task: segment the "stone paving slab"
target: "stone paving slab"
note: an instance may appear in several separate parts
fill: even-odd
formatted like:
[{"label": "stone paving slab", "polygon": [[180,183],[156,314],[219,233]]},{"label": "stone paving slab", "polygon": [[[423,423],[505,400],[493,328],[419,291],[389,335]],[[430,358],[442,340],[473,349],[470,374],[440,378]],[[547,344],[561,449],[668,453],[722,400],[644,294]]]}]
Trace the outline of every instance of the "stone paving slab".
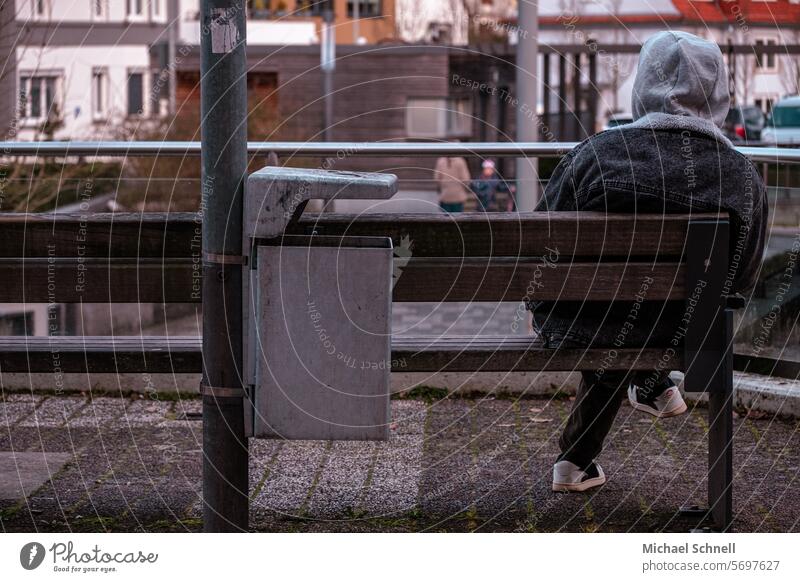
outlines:
[{"label": "stone paving slab", "polygon": [[[434,393],[392,402],[393,423],[389,442],[317,442],[251,441],[251,530],[266,531],[685,531],[695,525],[675,512],[680,506],[705,502],[706,410],[699,404],[683,417],[658,422],[623,405],[601,459],[610,481],[601,489],[584,494],[555,494],[550,491],[551,465],[558,451],[557,439],[570,407],[569,399],[440,398]],[[15,458],[47,460],[46,476],[25,487],[26,498],[14,491],[0,502],[0,523],[3,531],[194,531],[202,530],[200,400],[169,401],[135,397],[41,396],[8,393],[0,404],[0,483],[29,478],[1,460]],[[800,423],[769,416],[745,415],[735,419],[735,493],[736,527],[739,531],[800,531],[800,499],[796,494],[800,472]]]},{"label": "stone paving slab", "polygon": [[0,452],[0,500],[7,501],[13,501],[22,498],[38,489],[56,473],[72,457],[67,453],[52,453],[24,452],[14,451],[16,452]]}]

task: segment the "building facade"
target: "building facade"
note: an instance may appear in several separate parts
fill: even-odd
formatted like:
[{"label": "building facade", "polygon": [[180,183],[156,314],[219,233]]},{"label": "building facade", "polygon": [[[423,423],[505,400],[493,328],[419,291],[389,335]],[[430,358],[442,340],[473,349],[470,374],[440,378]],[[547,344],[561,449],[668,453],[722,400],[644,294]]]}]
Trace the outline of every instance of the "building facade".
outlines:
[{"label": "building facade", "polygon": [[175,0],[7,0],[3,9],[9,11],[2,36],[14,39],[6,57],[3,81],[5,95],[14,86],[14,108],[5,107],[4,125],[16,126],[16,139],[113,138],[124,123],[133,123],[158,113],[163,106],[162,96],[153,92],[152,47],[166,42],[168,23],[174,14]]}]

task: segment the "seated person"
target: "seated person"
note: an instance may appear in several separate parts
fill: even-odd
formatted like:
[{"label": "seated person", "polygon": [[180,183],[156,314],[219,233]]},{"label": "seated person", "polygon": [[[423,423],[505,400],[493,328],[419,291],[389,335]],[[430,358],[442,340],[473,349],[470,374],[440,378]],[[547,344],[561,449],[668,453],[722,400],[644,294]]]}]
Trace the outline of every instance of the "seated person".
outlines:
[{"label": "seated person", "polygon": [[[767,214],[766,190],[752,162],[736,151],[720,130],[729,110],[728,73],[718,46],[685,32],[661,32],[650,38],[642,48],[632,96],[633,123],[609,129],[584,141],[561,160],[548,184],[537,211],[584,211],[659,213],[728,212],[731,220],[731,252],[741,256],[733,271],[732,292],[747,290],[754,285],[763,252]],[[585,372],[560,441],[561,453],[554,466],[553,491],[582,491],[604,484],[606,475],[596,461],[625,393],[633,407],[661,418],[685,413],[687,406],[666,372],[627,372],[601,370]],[[610,347],[630,308],[624,304],[532,302],[533,324],[548,347]],[[674,333],[675,322],[681,320],[674,304],[643,302],[634,327],[625,336],[630,346],[665,345]]]}]

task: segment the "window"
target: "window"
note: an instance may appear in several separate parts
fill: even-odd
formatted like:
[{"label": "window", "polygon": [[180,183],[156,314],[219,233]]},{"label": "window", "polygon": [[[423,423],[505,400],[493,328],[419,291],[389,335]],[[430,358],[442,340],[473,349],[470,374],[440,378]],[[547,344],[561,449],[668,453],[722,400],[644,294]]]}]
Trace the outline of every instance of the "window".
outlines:
[{"label": "window", "polygon": [[269,18],[271,14],[269,6],[269,0],[248,0],[247,5],[248,18],[262,19]]},{"label": "window", "polygon": [[49,17],[51,13],[51,0],[31,0],[32,6],[32,15],[34,19],[43,19]]},{"label": "window", "polygon": [[127,98],[127,112],[128,116],[140,116],[144,115],[144,74],[141,72],[131,72],[128,77]]},{"label": "window", "polygon": [[146,9],[145,2],[147,0],[126,0],[127,8],[127,16],[128,20],[144,20],[146,16],[145,7]]},{"label": "window", "polygon": [[151,13],[153,20],[159,21],[163,20],[164,13],[163,8],[163,4],[168,0],[150,0],[150,5]]},{"label": "window", "polygon": [[59,95],[60,85],[60,75],[21,75],[20,80],[20,115],[30,121],[43,121],[47,119],[59,119],[61,111]]},{"label": "window", "polygon": [[406,129],[409,137],[443,138],[464,137],[471,135],[471,103],[469,99],[437,98],[408,98],[406,112]]},{"label": "window", "polygon": [[95,20],[103,20],[107,18],[107,0],[90,0],[91,4],[92,18]]},{"label": "window", "polygon": [[778,97],[761,96],[754,99],[754,104],[762,110],[765,114],[769,114],[772,108],[772,106],[778,99]]},{"label": "window", "polygon": [[355,6],[358,5],[358,17],[363,18],[376,17],[381,15],[381,4],[380,0],[348,0],[347,5],[347,13],[348,17],[353,18],[355,15]]},{"label": "window", "polygon": [[109,104],[108,101],[108,71],[104,68],[95,68],[92,72],[92,115],[94,120],[103,120],[107,118]]},{"label": "window", "polygon": [[325,10],[325,8],[329,1],[330,1],[332,5],[332,0],[297,0],[295,14],[309,14],[317,16],[322,15]]},{"label": "window", "polygon": [[771,126],[778,128],[788,127],[791,128],[800,128],[800,106],[784,105],[778,105],[771,110]]},{"label": "window", "polygon": [[778,42],[774,39],[768,39],[756,39],[754,44],[755,48],[756,68],[757,71],[766,72],[777,72],[777,55],[774,53],[768,53],[761,51],[761,47],[776,46]]},{"label": "window", "polygon": [[33,335],[34,331],[33,320],[33,312],[23,312],[21,313],[8,313],[0,315],[0,335],[5,336],[10,336]]}]

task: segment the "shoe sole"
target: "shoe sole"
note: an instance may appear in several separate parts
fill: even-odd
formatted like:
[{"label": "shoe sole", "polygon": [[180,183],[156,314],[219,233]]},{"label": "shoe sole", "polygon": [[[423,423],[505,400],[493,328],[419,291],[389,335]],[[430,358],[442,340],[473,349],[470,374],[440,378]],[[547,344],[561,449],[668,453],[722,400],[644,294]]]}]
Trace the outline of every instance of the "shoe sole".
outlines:
[{"label": "shoe sole", "polygon": [[555,492],[581,492],[604,484],[606,480],[604,476],[602,477],[598,477],[586,480],[579,483],[562,483],[552,482],[552,490]]},{"label": "shoe sole", "polygon": [[668,418],[678,416],[683,414],[689,409],[684,401],[677,407],[671,410],[665,411],[659,411],[655,409],[631,400],[629,398],[629,402],[633,408],[647,413],[658,418]]}]

